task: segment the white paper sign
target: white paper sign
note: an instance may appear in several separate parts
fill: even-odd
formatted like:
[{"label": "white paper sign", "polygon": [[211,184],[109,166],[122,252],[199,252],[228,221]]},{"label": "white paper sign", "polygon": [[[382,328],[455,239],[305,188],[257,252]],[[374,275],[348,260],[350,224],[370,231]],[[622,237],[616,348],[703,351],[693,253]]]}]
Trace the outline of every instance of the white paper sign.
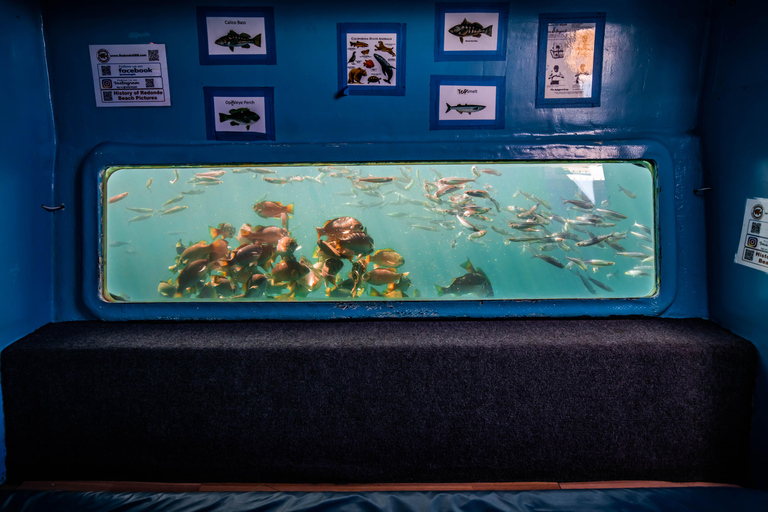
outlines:
[{"label": "white paper sign", "polygon": [[215,123],[215,131],[224,132],[266,133],[266,120],[264,115],[265,109],[265,97],[221,97],[215,96],[213,100],[214,109],[216,118]]},{"label": "white paper sign", "polygon": [[741,235],[739,241],[739,247],[735,256],[735,263],[768,272],[768,199],[764,198],[747,199],[747,201]]},{"label": "white paper sign", "polygon": [[399,50],[396,33],[383,33],[379,34],[363,33],[347,33],[347,67],[348,85],[353,87],[362,85],[373,86],[397,86],[397,81],[396,57]]},{"label": "white paper sign", "polygon": [[596,27],[596,23],[548,23],[545,85],[545,98],[592,98],[592,80]]},{"label": "white paper sign", "polygon": [[89,50],[94,82],[94,88],[97,107],[171,106],[165,44],[134,44],[132,45],[90,45]]},{"label": "white paper sign", "polygon": [[467,120],[471,121],[482,120],[495,120],[496,114],[496,100],[497,86],[484,86],[440,85],[439,90],[438,117],[439,121],[450,120]]},{"label": "white paper sign", "polygon": [[267,51],[265,37],[265,19],[261,17],[206,17],[208,51],[209,55],[265,55]]},{"label": "white paper sign", "polygon": [[469,13],[446,13],[444,27],[444,51],[496,51],[498,46],[498,34],[499,13],[485,12]]}]

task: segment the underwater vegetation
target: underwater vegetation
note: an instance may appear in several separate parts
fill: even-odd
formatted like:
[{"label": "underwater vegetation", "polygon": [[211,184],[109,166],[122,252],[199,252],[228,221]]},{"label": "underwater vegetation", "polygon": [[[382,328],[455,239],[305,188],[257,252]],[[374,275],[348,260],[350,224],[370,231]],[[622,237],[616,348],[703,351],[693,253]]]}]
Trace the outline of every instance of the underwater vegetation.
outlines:
[{"label": "underwater vegetation", "polygon": [[[651,174],[644,168],[625,175],[600,171],[592,177],[583,170],[596,165],[538,167],[535,173],[520,174],[513,164],[494,165],[446,164],[423,168],[391,164],[374,166],[291,166],[207,168],[120,169],[109,177],[105,202],[106,289],[110,300],[134,301],[183,300],[426,300],[546,298],[613,298],[647,296],[656,291],[656,258]],[[622,177],[622,185],[612,180],[614,174]]]}]

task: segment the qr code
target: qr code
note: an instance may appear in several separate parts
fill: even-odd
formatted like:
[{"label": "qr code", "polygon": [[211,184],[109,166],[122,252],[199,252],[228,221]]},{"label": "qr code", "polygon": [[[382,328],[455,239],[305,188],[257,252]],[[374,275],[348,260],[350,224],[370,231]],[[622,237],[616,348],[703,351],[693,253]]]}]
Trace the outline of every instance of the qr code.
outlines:
[{"label": "qr code", "polygon": [[101,66],[101,72],[102,76],[111,76],[111,66]]},{"label": "qr code", "polygon": [[112,92],[113,91],[102,91],[103,97],[103,101],[107,102],[112,101],[113,101]]},{"label": "qr code", "polygon": [[753,261],[754,255],[754,251],[749,249],[746,249],[744,255],[744,260],[749,261]]},{"label": "qr code", "polygon": [[155,86],[154,82],[154,78],[146,78],[145,81],[145,87],[148,88],[154,88]]},{"label": "qr code", "polygon": [[761,224],[752,221],[750,229],[750,233],[753,234],[759,235],[761,231]]},{"label": "qr code", "polygon": [[148,60],[151,61],[159,61],[159,50],[154,50],[150,49],[149,51],[148,49]]}]

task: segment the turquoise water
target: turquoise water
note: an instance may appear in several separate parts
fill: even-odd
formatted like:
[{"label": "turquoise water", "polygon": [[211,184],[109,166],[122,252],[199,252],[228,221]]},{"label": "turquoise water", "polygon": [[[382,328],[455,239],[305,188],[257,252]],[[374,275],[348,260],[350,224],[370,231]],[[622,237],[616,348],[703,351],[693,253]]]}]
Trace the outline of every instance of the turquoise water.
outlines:
[{"label": "turquoise water", "polygon": [[[126,300],[134,302],[257,300],[413,300],[611,298],[645,297],[656,294],[657,273],[654,234],[654,188],[652,172],[638,163],[416,163],[352,165],[120,168],[108,174],[104,204],[104,280],[106,300]],[[253,291],[251,298],[235,298],[244,293],[243,284],[251,273],[275,277],[263,267],[218,264],[232,255],[207,256],[196,286],[179,291],[178,275],[192,260],[177,265],[177,245],[211,244],[210,228],[229,222],[237,232],[245,222],[253,226],[282,226],[281,217],[261,218],[253,209],[256,202],[269,201],[293,206],[293,215],[286,219],[289,235],[296,240],[294,271],[320,276],[320,283],[275,279],[273,285]],[[373,245],[359,251],[392,249],[405,260],[396,270],[373,272],[373,262],[337,290],[320,275],[323,255],[316,256],[319,228],[329,220],[347,216],[356,219],[364,228]],[[321,241],[343,251],[336,283],[343,282],[362,255],[349,253],[348,232],[323,237]],[[445,183],[452,178],[475,179],[437,197],[441,176]],[[204,285],[215,278],[219,286],[215,297],[197,298]],[[207,179],[210,184],[190,183],[198,173],[213,172],[224,174]],[[230,251],[242,244],[234,237],[225,240]],[[395,178],[385,183],[372,183],[371,178]],[[586,260],[601,260],[605,266],[588,265]],[[392,284],[370,285],[381,280],[396,280]],[[289,181],[282,184],[267,182],[264,178]],[[109,204],[108,199],[126,193],[123,198]],[[248,169],[266,169],[273,173],[261,174]],[[271,263],[291,259],[290,252]],[[166,296],[157,290],[164,281]],[[153,210],[144,214],[127,208]],[[167,201],[180,197],[178,201],[162,206]]]}]

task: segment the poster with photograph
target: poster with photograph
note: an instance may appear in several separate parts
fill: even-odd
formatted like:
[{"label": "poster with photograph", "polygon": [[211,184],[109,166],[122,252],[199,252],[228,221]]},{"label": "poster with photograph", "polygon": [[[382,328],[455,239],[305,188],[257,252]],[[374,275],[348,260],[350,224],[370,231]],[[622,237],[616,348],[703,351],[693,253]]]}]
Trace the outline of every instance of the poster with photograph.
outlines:
[{"label": "poster with photograph", "polygon": [[198,7],[197,14],[200,56],[200,61],[202,65],[217,64],[276,64],[274,47],[274,18],[272,8],[267,7],[255,8],[228,8]]},{"label": "poster with photograph", "polygon": [[339,24],[339,88],[347,95],[363,94],[376,95],[404,95],[404,38],[405,26],[397,24]]},{"label": "poster with photograph", "polygon": [[204,94],[206,111],[207,135],[209,140],[249,141],[254,140],[274,140],[273,88],[241,88],[219,87],[204,87]]},{"label": "poster with photograph", "polygon": [[448,60],[503,60],[505,57],[508,4],[497,4],[474,3],[470,4],[436,4],[436,40],[435,57],[437,61]]},{"label": "poster with photograph", "polygon": [[440,76],[432,76],[431,85],[430,129],[434,130],[443,129],[471,129],[475,128],[500,129],[504,127],[504,77]]},{"label": "poster with photograph", "polygon": [[542,15],[540,20],[539,63],[537,106],[599,106],[599,99],[602,62],[602,47],[604,31],[604,20],[594,15],[589,16],[562,18],[550,18]]}]

